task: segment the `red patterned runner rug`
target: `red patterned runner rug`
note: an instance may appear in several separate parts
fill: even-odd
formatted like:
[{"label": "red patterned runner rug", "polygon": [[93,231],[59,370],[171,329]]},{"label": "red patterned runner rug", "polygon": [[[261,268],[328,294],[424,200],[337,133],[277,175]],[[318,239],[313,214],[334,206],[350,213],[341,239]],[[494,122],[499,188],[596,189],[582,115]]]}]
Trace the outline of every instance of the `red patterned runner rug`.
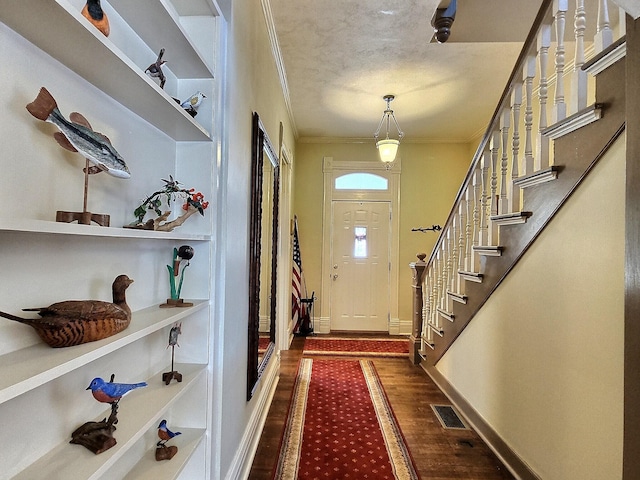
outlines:
[{"label": "red patterned runner rug", "polygon": [[338,479],[412,480],[420,479],[373,364],[372,360],[332,360],[303,358],[300,362],[273,480],[292,480],[296,479],[323,480]]},{"label": "red patterned runner rug", "polygon": [[260,336],[259,339],[258,352],[259,354],[263,354],[265,353],[270,342],[270,337],[268,336]]},{"label": "red patterned runner rug", "polygon": [[305,341],[303,354],[310,355],[362,356],[404,357],[408,355],[409,347],[407,339],[378,339],[356,338],[351,339],[326,337],[306,337]]}]

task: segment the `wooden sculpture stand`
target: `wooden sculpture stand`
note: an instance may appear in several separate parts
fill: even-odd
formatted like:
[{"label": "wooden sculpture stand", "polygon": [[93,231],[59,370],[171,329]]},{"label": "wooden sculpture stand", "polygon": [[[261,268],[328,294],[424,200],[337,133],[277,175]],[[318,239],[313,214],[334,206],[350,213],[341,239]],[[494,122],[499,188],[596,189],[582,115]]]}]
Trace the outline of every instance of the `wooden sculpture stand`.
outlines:
[{"label": "wooden sculpture stand", "polygon": [[72,439],[69,443],[82,445],[97,455],[116,445],[116,440],[113,436],[113,432],[116,430],[118,402],[111,403],[111,413],[108,419],[105,419],[99,422],[87,422],[75,430],[72,434]]},{"label": "wooden sculpture stand", "polygon": [[80,224],[87,225],[91,224],[92,221],[101,226],[108,227],[110,224],[110,216],[107,214],[93,214],[87,211],[88,195],[88,182],[90,171],[89,159],[86,159],[84,171],[84,187],[83,212],[56,211],[56,222],[69,223],[76,221]]},{"label": "wooden sculpture stand", "polygon": [[163,382],[167,385],[174,379],[178,381],[179,383],[182,382],[182,374],[177,371],[173,371],[163,373],[162,378]]},{"label": "wooden sculpture stand", "polygon": [[189,302],[184,302],[184,300],[182,299],[167,299],[166,303],[162,304],[159,305],[160,308],[170,308],[179,307],[177,308],[189,307],[193,306],[193,303]]},{"label": "wooden sculpture stand", "polygon": [[162,378],[163,382],[168,386],[173,378],[179,382],[182,382],[182,374],[174,370],[174,363],[175,345],[171,345],[172,351],[171,371],[163,373]]},{"label": "wooden sculpture stand", "polygon": [[158,445],[155,454],[156,461],[169,460],[178,452],[178,447],[172,446]]},{"label": "wooden sculpture stand", "polygon": [[91,224],[92,221],[101,226],[108,227],[110,224],[110,216],[107,214],[93,214],[90,212],[79,212],[57,211],[56,214],[56,222],[70,223],[76,221],[80,224],[87,225]]}]

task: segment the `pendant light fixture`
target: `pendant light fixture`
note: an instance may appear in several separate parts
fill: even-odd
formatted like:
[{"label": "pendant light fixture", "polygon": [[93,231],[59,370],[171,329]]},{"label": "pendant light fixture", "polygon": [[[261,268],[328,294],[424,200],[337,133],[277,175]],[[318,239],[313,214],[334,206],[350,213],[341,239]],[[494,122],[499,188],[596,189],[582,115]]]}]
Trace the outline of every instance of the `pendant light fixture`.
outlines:
[{"label": "pendant light fixture", "polygon": [[[387,105],[374,136],[381,161],[387,164],[391,163],[395,160],[400,141],[404,135],[399,126],[393,111],[390,107],[390,102],[394,100],[395,96],[390,94],[383,97]],[[392,119],[398,134],[398,139],[393,139],[389,137],[389,131],[391,123]],[[386,135],[384,139],[379,139],[381,129],[384,123],[386,127]]]}]

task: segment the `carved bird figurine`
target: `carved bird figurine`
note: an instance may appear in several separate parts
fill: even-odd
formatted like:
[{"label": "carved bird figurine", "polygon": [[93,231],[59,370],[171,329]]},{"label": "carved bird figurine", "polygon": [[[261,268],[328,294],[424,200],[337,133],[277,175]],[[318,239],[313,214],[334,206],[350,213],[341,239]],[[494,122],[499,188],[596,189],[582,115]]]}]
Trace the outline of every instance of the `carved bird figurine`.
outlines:
[{"label": "carved bird figurine", "polygon": [[176,436],[181,435],[181,432],[174,432],[168,429],[166,420],[163,419],[160,423],[158,427],[158,436],[160,440],[157,444],[157,446],[164,446],[168,440]]},{"label": "carved bird figurine", "polygon": [[92,380],[90,384],[85,390],[91,390],[93,397],[99,402],[112,404],[116,403],[126,394],[132,390],[147,386],[146,382],[131,384],[108,382],[99,377],[97,377]]},{"label": "carved bird figurine", "polygon": [[36,311],[42,318],[26,319],[0,311],[0,316],[28,325],[34,328],[42,340],[52,347],[64,347],[77,345],[102,339],[117,334],[129,326],[131,319],[131,311],[126,302],[125,290],[134,281],[125,275],[118,275],[112,285],[113,303],[96,300],[72,300],[55,303],[47,307],[22,309],[26,311]]},{"label": "carved bird figurine", "polygon": [[145,71],[150,77],[155,78],[159,78],[160,82],[160,87],[163,88],[166,81],[166,78],[162,70],[162,66],[167,62],[162,60],[165,50],[166,49],[162,48],[159,53],[156,62],[150,65]]},{"label": "carved bird figurine", "polygon": [[198,91],[192,95],[186,100],[181,103],[181,107],[184,109],[194,118],[197,114],[197,110],[201,103],[204,98],[206,98],[206,95],[199,91]]},{"label": "carved bird figurine", "polygon": [[170,329],[169,336],[169,340],[167,348],[172,347],[179,346],[178,341],[178,337],[181,333],[181,323],[176,325],[175,325]]},{"label": "carved bird figurine", "polygon": [[87,0],[87,1],[81,12],[84,17],[97,28],[102,33],[106,36],[109,36],[110,28],[108,17],[101,7],[100,0]]}]

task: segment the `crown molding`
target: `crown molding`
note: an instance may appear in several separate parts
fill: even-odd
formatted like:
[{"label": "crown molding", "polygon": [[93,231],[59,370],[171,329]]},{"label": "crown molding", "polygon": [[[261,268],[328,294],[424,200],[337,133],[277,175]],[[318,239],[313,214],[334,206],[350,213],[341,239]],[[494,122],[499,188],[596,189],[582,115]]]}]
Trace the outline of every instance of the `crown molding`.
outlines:
[{"label": "crown molding", "polygon": [[293,113],[285,67],[278,41],[270,3],[270,0],[261,0],[261,2],[268,33],[273,56],[275,61],[286,107],[294,138],[298,139],[298,132]]}]

